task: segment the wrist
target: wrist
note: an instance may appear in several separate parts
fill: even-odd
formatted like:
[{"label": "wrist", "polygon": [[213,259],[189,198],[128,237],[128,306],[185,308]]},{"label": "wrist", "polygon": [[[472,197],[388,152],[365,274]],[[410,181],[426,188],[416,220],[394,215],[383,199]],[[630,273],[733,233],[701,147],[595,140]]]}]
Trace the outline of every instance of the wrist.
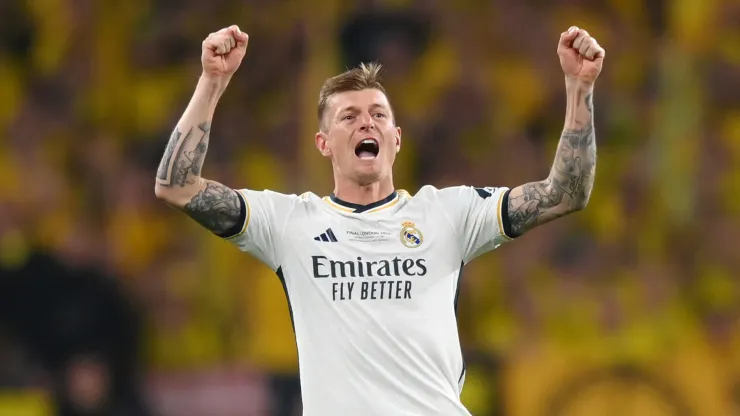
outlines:
[{"label": "wrist", "polygon": [[585,93],[589,93],[593,92],[594,87],[594,83],[592,81],[591,83],[585,82],[577,78],[567,76],[565,77],[566,91],[568,92]]},{"label": "wrist", "polygon": [[214,102],[219,100],[229,82],[230,78],[231,77],[213,76],[203,73],[199,79],[197,89],[203,91],[210,101]]}]

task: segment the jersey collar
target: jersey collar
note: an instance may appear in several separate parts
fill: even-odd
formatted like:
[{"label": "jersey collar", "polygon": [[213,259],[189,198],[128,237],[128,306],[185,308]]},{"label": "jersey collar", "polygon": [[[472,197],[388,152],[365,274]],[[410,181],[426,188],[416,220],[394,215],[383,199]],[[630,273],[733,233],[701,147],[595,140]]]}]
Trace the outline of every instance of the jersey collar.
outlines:
[{"label": "jersey collar", "polygon": [[397,202],[398,196],[398,192],[393,191],[389,196],[373,203],[365,205],[357,204],[348,202],[336,197],[333,192],[328,198],[329,205],[342,209],[344,211],[355,213],[373,212],[392,206]]}]

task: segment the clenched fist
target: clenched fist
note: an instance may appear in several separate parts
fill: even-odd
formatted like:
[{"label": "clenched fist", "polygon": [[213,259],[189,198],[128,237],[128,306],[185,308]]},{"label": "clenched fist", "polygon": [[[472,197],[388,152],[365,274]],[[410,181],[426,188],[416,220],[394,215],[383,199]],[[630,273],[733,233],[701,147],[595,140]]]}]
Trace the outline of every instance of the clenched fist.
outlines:
[{"label": "clenched fist", "polygon": [[234,25],[211,34],[202,42],[202,53],[201,58],[204,75],[213,78],[228,78],[237,70],[246,53],[248,41],[248,35],[240,30],[238,26]]},{"label": "clenched fist", "polygon": [[586,84],[593,84],[601,71],[603,62],[605,55],[605,51],[598,43],[586,30],[573,26],[567,31],[561,34],[557,50],[562,68],[566,76],[571,79],[575,79]]}]

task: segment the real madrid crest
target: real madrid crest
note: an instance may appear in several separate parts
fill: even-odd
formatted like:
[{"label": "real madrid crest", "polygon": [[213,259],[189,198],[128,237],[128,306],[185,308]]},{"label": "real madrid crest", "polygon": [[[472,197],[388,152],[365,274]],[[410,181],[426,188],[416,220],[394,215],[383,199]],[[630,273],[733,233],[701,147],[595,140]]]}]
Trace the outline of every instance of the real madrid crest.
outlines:
[{"label": "real madrid crest", "polygon": [[420,246],[423,242],[423,234],[416,228],[414,222],[406,222],[402,223],[402,227],[400,234],[400,239],[403,245],[409,248],[416,248]]}]

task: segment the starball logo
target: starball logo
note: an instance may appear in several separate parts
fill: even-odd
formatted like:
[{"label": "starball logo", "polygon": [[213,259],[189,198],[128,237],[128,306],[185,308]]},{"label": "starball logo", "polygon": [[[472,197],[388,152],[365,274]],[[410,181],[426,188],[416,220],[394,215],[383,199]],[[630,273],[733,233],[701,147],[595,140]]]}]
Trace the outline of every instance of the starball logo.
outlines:
[{"label": "starball logo", "polygon": [[413,282],[410,278],[424,277],[427,273],[426,259],[420,258],[415,259],[395,257],[391,259],[366,260],[361,257],[346,261],[331,259],[325,256],[311,256],[313,276],[316,279],[326,279],[339,280],[332,282],[332,301],[355,300],[410,299],[412,295]]}]

